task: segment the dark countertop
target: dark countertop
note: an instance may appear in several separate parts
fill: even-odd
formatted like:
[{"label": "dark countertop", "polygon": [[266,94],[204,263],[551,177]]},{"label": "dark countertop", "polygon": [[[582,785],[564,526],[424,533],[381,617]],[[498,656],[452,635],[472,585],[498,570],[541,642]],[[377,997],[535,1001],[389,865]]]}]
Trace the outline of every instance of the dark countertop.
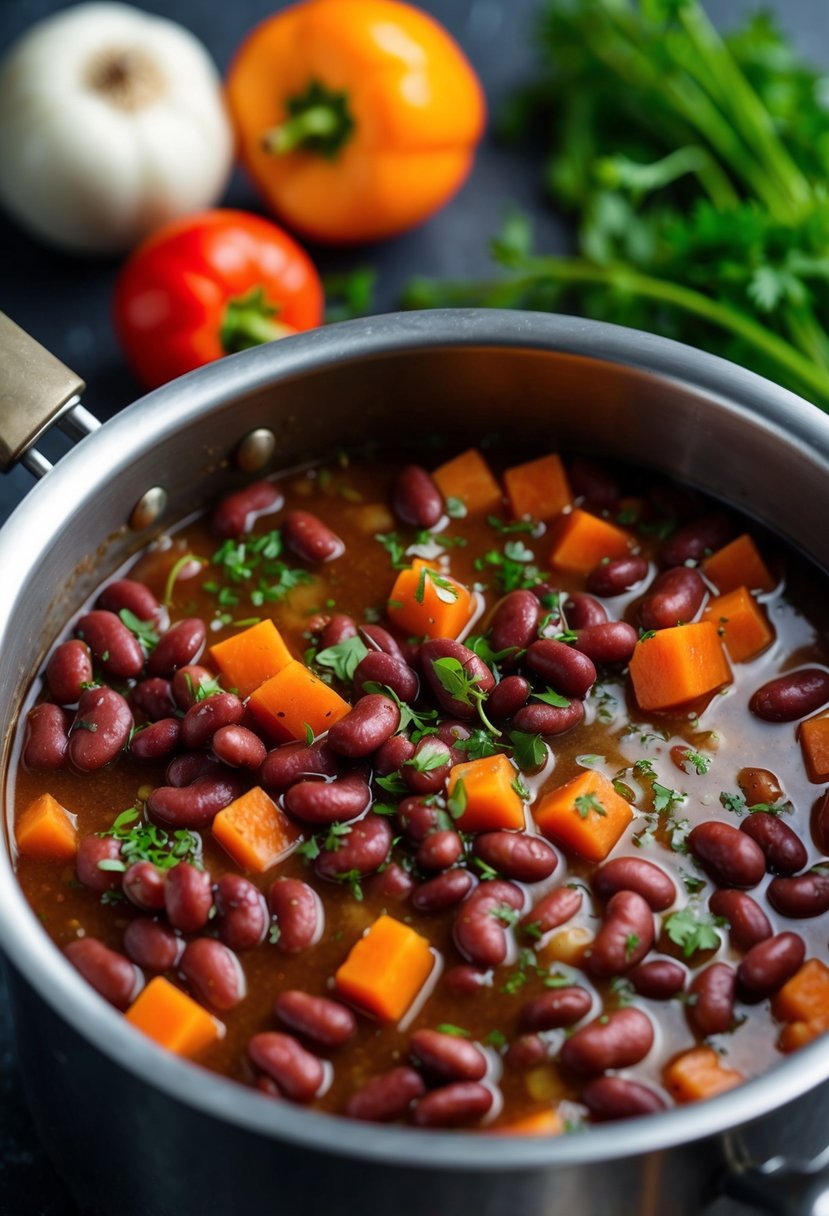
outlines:
[{"label": "dark countertop", "polygon": [[[84,405],[105,420],[140,394],[121,359],[110,324],[110,297],[118,262],[67,257],[41,247],[0,216],[0,307],[88,381]],[[507,203],[515,202],[534,217],[538,248],[561,249],[567,245],[567,227],[546,209],[536,166],[489,140],[485,141],[470,181],[448,208],[421,228],[388,244],[349,252],[313,251],[322,271],[372,265],[380,272],[375,304],[378,312],[394,308],[405,280],[415,274],[463,277],[488,273],[487,239],[498,230]],[[25,1105],[15,1062],[12,1029],[4,992],[0,992],[0,1216],[79,1216],[37,1142]],[[422,7],[439,17],[458,38],[482,78],[492,109],[521,79],[532,59],[531,39],[535,0],[421,0]],[[243,34],[280,5],[264,0],[140,0],[139,7],[180,21],[203,40],[223,70]],[[810,0],[764,0],[762,7],[773,10],[804,52],[817,62],[829,64],[829,5]],[[0,53],[35,20],[67,5],[55,0],[0,0]],[[19,468],[0,480],[0,522],[7,517],[32,483],[29,474]],[[724,29],[759,5],[752,0],[708,0],[707,8]],[[230,205],[258,209],[251,187],[237,174],[225,201]],[[748,1209],[722,1200],[710,1210],[712,1216],[746,1216]]]}]

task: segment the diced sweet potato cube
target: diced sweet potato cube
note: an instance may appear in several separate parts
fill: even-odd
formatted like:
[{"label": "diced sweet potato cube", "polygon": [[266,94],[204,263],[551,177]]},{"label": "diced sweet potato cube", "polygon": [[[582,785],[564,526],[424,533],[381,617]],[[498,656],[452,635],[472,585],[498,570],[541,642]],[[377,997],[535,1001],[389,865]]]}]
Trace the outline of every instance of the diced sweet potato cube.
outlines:
[{"label": "diced sweet potato cube", "polygon": [[301,834],[285,812],[257,785],[238,798],[217,814],[212,825],[213,835],[241,868],[258,873],[264,873],[275,865],[294,848]]},{"label": "diced sweet potato cube", "polygon": [[672,708],[712,692],[731,682],[731,673],[716,626],[710,620],[662,629],[638,642],[629,665],[629,671],[638,705],[645,710],[659,710]]},{"label": "diced sweet potato cube", "polygon": [[829,1019],[829,968],[817,958],[811,958],[806,961],[795,974],[779,990],[772,1000],[772,1011],[775,1017],[788,1022],[803,1021],[808,1022],[819,1019]]},{"label": "diced sweet potato cube", "polygon": [[802,1047],[813,1041],[829,1028],[829,1016],[809,1021],[796,1021],[788,1023],[784,1026],[778,1039],[778,1049],[785,1053],[789,1053]]},{"label": "diced sweet potato cube", "polygon": [[535,822],[542,833],[564,849],[573,852],[589,861],[600,862],[608,856],[633,818],[633,812],[629,804],[618,794],[609,780],[600,772],[588,770],[546,795],[533,811]]},{"label": "diced sweet potato cube", "polygon": [[714,623],[733,663],[750,661],[774,642],[774,633],[762,608],[744,585],[729,592],[711,599],[703,612],[702,619]]},{"label": "diced sweet potato cube", "polygon": [[509,469],[504,472],[504,482],[513,515],[517,518],[528,516],[533,519],[546,521],[558,515],[572,500],[572,494],[564,467],[558,454],[551,454]]},{"label": "diced sweet potato cube", "polygon": [[237,690],[239,696],[244,699],[269,678],[275,675],[294,659],[272,620],[264,620],[242,632],[211,647],[210,654],[220,673],[226,688]]},{"label": "diced sweet potato cube", "polygon": [[194,1057],[212,1043],[224,1036],[225,1027],[204,1008],[162,976],[156,976],[143,990],[124,1016],[129,1022],[166,1049],[186,1057]]},{"label": "diced sweet potato cube", "polygon": [[456,793],[459,782],[463,783],[464,808],[455,825],[465,831],[478,832],[500,829],[519,830],[525,827],[524,802],[515,788],[518,772],[502,752],[492,756],[466,762],[453,766],[448,779],[448,794],[451,799]]},{"label": "diced sweet potato cube", "polygon": [[727,1068],[715,1050],[708,1046],[698,1046],[681,1054],[670,1061],[662,1074],[665,1087],[677,1103],[684,1104],[708,1098],[742,1083],[745,1078],[738,1070]]},{"label": "diced sweet potato cube", "polygon": [[433,564],[416,559],[411,568],[401,570],[392,588],[387,605],[387,614],[392,621],[407,633],[420,637],[457,637],[467,626],[475,611],[475,598],[466,586],[436,570]]},{"label": "diced sweet potato cube", "polygon": [[337,988],[344,998],[384,1021],[398,1022],[409,1008],[432,972],[435,961],[428,941],[414,930],[384,913],[356,943],[335,975]]},{"label": "diced sweet potato cube", "polygon": [[575,509],[558,517],[551,530],[553,542],[549,560],[553,568],[574,573],[587,574],[604,559],[624,556],[632,550],[633,542],[629,534],[620,528],[580,508]]},{"label": "diced sweet potato cube", "polygon": [[829,713],[801,722],[798,732],[804,762],[810,781],[817,784],[829,781]]},{"label": "diced sweet potato cube", "polygon": [[432,476],[445,499],[458,498],[463,502],[470,515],[496,510],[500,505],[502,496],[500,487],[480,452],[476,449],[469,449],[433,471]]},{"label": "diced sweet potato cube", "polygon": [[26,809],[16,825],[15,838],[18,850],[23,855],[40,860],[69,861],[75,857],[77,850],[77,832],[74,815],[69,812],[49,793],[44,793],[32,802]]},{"label": "diced sweet potato cube", "polygon": [[337,721],[350,711],[351,706],[329,686],[315,676],[310,670],[297,660],[291,660],[281,671],[261,685],[251,694],[248,705],[258,723],[278,741],[305,740],[308,726],[315,736],[324,733]]},{"label": "diced sweet potato cube", "polygon": [[564,1125],[560,1115],[557,1110],[547,1109],[525,1116],[509,1124],[493,1129],[492,1134],[512,1136],[550,1136],[562,1134],[564,1130]]},{"label": "diced sweet potato cube", "polygon": [[702,562],[702,570],[722,595],[744,585],[751,591],[772,591],[777,581],[768,569],[759,553],[752,537],[747,534],[742,534]]}]

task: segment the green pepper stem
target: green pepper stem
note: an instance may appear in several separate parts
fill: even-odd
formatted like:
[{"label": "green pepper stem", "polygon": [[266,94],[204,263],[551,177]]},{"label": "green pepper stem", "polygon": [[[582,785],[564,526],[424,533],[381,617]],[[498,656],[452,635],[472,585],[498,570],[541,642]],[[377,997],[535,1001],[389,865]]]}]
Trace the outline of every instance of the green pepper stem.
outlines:
[{"label": "green pepper stem", "polygon": [[285,337],[294,331],[288,326],[275,319],[279,307],[267,301],[263,288],[257,287],[244,296],[231,298],[227,303],[220,331],[220,340],[225,353],[230,354]]},{"label": "green pepper stem", "polygon": [[287,116],[283,122],[267,131],[263,138],[263,147],[266,152],[279,156],[298,151],[311,152],[333,160],[352,134],[355,124],[348,107],[347,93],[333,91],[318,81],[312,81],[304,93],[287,99],[286,104]]},{"label": "green pepper stem", "polygon": [[331,106],[317,105],[298,114],[281,125],[271,129],[265,137],[265,149],[276,155],[283,155],[301,148],[310,141],[331,136],[337,131],[339,124],[338,116]]}]

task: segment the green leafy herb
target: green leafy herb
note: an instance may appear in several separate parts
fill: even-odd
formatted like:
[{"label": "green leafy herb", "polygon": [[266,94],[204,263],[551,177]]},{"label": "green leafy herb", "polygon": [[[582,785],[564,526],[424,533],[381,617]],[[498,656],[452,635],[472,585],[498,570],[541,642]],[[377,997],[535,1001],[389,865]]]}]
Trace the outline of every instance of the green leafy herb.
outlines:
[{"label": "green leafy herb", "polygon": [[628,980],[621,976],[615,976],[610,982],[609,988],[612,995],[618,1008],[622,1008],[631,1004],[634,998],[635,992],[632,983]]},{"label": "green leafy herb", "polygon": [[547,747],[539,734],[533,734],[516,730],[509,732],[509,737],[513,750],[513,758],[521,771],[535,771],[543,765],[547,756]]},{"label": "green leafy herb", "polygon": [[658,814],[670,813],[674,806],[685,801],[688,796],[682,792],[672,789],[654,781],[652,785],[652,789],[654,796],[654,811]]},{"label": "green leafy herb", "polygon": [[520,775],[517,775],[511,783],[511,787],[522,801],[529,801],[531,797],[531,792],[521,779]]},{"label": "green leafy herb", "polygon": [[445,691],[453,698],[463,704],[475,709],[484,725],[492,734],[497,736],[501,733],[487,719],[482,707],[487,695],[479,689],[478,677],[468,672],[456,657],[444,657],[434,661],[433,670]]},{"label": "green leafy herb", "polygon": [[508,1040],[507,1036],[500,1030],[496,1028],[489,1031],[481,1041],[486,1045],[490,1046],[499,1051],[506,1047]]},{"label": "green leafy herb", "polygon": [[597,754],[582,754],[575,757],[577,764],[582,767],[590,769],[595,769],[601,766],[605,762],[605,757]]},{"label": "green leafy herb", "polygon": [[487,637],[479,635],[470,635],[464,639],[464,645],[484,661],[490,668],[508,656],[515,657],[519,652],[513,647],[508,647],[496,652],[492,648]]},{"label": "green leafy herb", "polygon": [[201,680],[198,685],[194,685],[193,681],[189,673],[185,676],[185,682],[194,703],[200,703],[224,691],[218,677],[211,677]]},{"label": "green leafy herb", "polygon": [[721,918],[712,916],[689,904],[685,909],[674,913],[665,920],[664,925],[665,931],[672,942],[681,947],[684,957],[689,958],[697,952],[717,949],[721,941],[716,928],[727,923]]},{"label": "green leafy herb", "polygon": [[400,775],[396,772],[391,773],[383,776],[378,775],[374,777],[374,782],[387,793],[397,797],[403,797],[409,792],[408,788]]},{"label": "green leafy herb", "polygon": [[555,707],[565,708],[569,708],[571,704],[571,700],[559,694],[549,687],[543,692],[532,691],[532,699],[540,701]]},{"label": "green leafy herb", "polygon": [[429,773],[447,765],[447,753],[444,746],[437,740],[433,741],[427,738],[412,757],[404,762],[405,766],[410,766],[419,773]]},{"label": "green leafy herb", "polygon": [[447,799],[446,808],[452,819],[456,821],[462,817],[466,810],[468,798],[464,780],[460,777],[455,783],[451,793]]},{"label": "green leafy herb", "polygon": [[492,736],[485,730],[481,728],[474,728],[468,738],[458,740],[454,745],[456,749],[464,752],[470,760],[483,758],[495,754],[502,748],[494,742]]},{"label": "green leafy herb", "polygon": [[315,664],[331,671],[336,678],[345,683],[351,683],[358,665],[369,652],[368,648],[361,638],[356,635],[317,652],[314,659]]},{"label": "green leafy herb", "polygon": [[710,757],[694,749],[689,748],[684,751],[682,762],[682,767],[686,773],[690,773],[692,769],[699,775],[705,775],[709,770],[712,762]]},{"label": "green leafy herb", "polygon": [[268,932],[268,942],[272,945],[276,945],[281,937],[281,930],[278,924],[275,922],[270,925]]},{"label": "green leafy herb", "polygon": [[306,841],[300,844],[296,849],[296,853],[307,861],[315,860],[320,855],[320,844],[316,837],[312,836]]},{"label": "green leafy herb", "polygon": [[681,820],[674,820],[670,835],[670,846],[673,851],[684,854],[688,852],[687,845],[687,838],[691,830],[691,824],[686,818]]},{"label": "green leafy herb", "polygon": [[170,607],[173,599],[175,585],[184,569],[193,563],[202,566],[206,564],[206,559],[191,553],[187,553],[178,559],[171,568],[166,579],[163,597],[163,602],[166,607]]},{"label": "green leafy herb", "polygon": [[498,871],[492,866],[479,857],[472,857],[472,863],[483,879],[488,880],[498,878]]},{"label": "green leafy herb", "polygon": [[355,869],[335,874],[335,880],[349,887],[352,897],[358,902],[362,902],[364,898],[362,887],[362,880],[363,876],[360,870]]},{"label": "green leafy herb", "polygon": [[625,940],[625,957],[626,961],[631,959],[640,945],[641,940],[638,935],[634,933],[627,936]]},{"label": "green leafy herb", "polygon": [[545,577],[533,560],[534,554],[520,541],[506,541],[503,552],[493,549],[475,559],[474,566],[476,570],[492,572],[497,588],[505,593],[518,589],[532,588]]},{"label": "green leafy herb", "polygon": [[151,621],[144,621],[139,618],[127,608],[122,608],[117,615],[131,633],[137,637],[147,652],[152,651],[160,640],[159,634]]},{"label": "green leafy herb", "polygon": [[459,593],[458,585],[452,580],[441,575],[436,571],[424,565],[420,571],[419,578],[414,597],[417,603],[422,604],[424,600],[426,583],[430,582],[434,588],[436,597],[443,603],[451,604],[457,601]]},{"label": "green leafy herb", "polygon": [[368,315],[375,311],[373,302],[377,273],[373,267],[362,266],[344,273],[325,274],[323,282],[325,295],[325,318],[328,323],[351,319]]},{"label": "green leafy herb", "polygon": [[454,1037],[465,1038],[471,1038],[470,1032],[462,1027],[449,1023],[441,1023],[435,1028],[439,1033],[446,1034]]},{"label": "green leafy herb", "polygon": [[704,879],[685,870],[680,869],[679,873],[685,888],[688,893],[693,895],[698,893],[705,888],[705,883]]},{"label": "green leafy herb", "polygon": [[445,505],[447,513],[451,518],[458,519],[465,518],[468,512],[465,504],[461,498],[453,496],[448,496],[445,501]]},{"label": "green leafy herb", "polygon": [[414,710],[406,703],[401,701],[390,687],[374,681],[364,683],[364,691],[370,693],[379,693],[387,697],[395,703],[400,713],[400,720],[398,732],[410,731],[413,741],[418,742],[417,736],[421,736],[434,732],[433,723],[437,721],[439,715],[437,710]]},{"label": "green leafy herb", "polygon": [[603,817],[606,816],[606,810],[598,798],[592,794],[587,794],[576,797],[574,804],[580,818],[586,819],[591,812]]},{"label": "green leafy herb", "polygon": [[393,568],[398,569],[404,568],[407,564],[404,559],[407,545],[400,538],[396,532],[386,533],[387,534],[379,533],[374,535],[374,539],[385,548],[389,554]]},{"label": "green leafy herb", "polygon": [[510,522],[506,522],[493,515],[487,515],[487,523],[497,532],[501,534],[509,534],[522,533],[533,534],[538,527],[537,521],[529,519],[521,519]]},{"label": "green leafy herb", "polygon": [[307,744],[309,746],[313,744],[315,737],[313,729],[309,724],[305,723],[304,725],[306,746]]},{"label": "green leafy herb", "polygon": [[197,833],[182,829],[169,833],[165,830],[143,820],[137,807],[131,807],[117,816],[111,828],[98,834],[119,841],[121,848],[120,858],[106,859],[98,863],[100,869],[122,872],[138,861],[148,861],[160,869],[169,870],[184,860],[201,868],[201,839]]}]

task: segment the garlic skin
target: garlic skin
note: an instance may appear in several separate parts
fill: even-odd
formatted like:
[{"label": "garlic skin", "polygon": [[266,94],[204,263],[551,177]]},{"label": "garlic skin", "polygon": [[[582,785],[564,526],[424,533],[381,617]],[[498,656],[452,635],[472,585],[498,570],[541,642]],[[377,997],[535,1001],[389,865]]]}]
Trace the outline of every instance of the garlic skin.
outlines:
[{"label": "garlic skin", "polygon": [[76,5],[36,24],[11,48],[0,65],[0,201],[21,225],[48,243],[77,252],[114,253],[130,249],[163,222],[216,203],[225,188],[232,166],[233,136],[224,106],[219,75],[203,45],[181,26],[121,3],[98,2]]}]

